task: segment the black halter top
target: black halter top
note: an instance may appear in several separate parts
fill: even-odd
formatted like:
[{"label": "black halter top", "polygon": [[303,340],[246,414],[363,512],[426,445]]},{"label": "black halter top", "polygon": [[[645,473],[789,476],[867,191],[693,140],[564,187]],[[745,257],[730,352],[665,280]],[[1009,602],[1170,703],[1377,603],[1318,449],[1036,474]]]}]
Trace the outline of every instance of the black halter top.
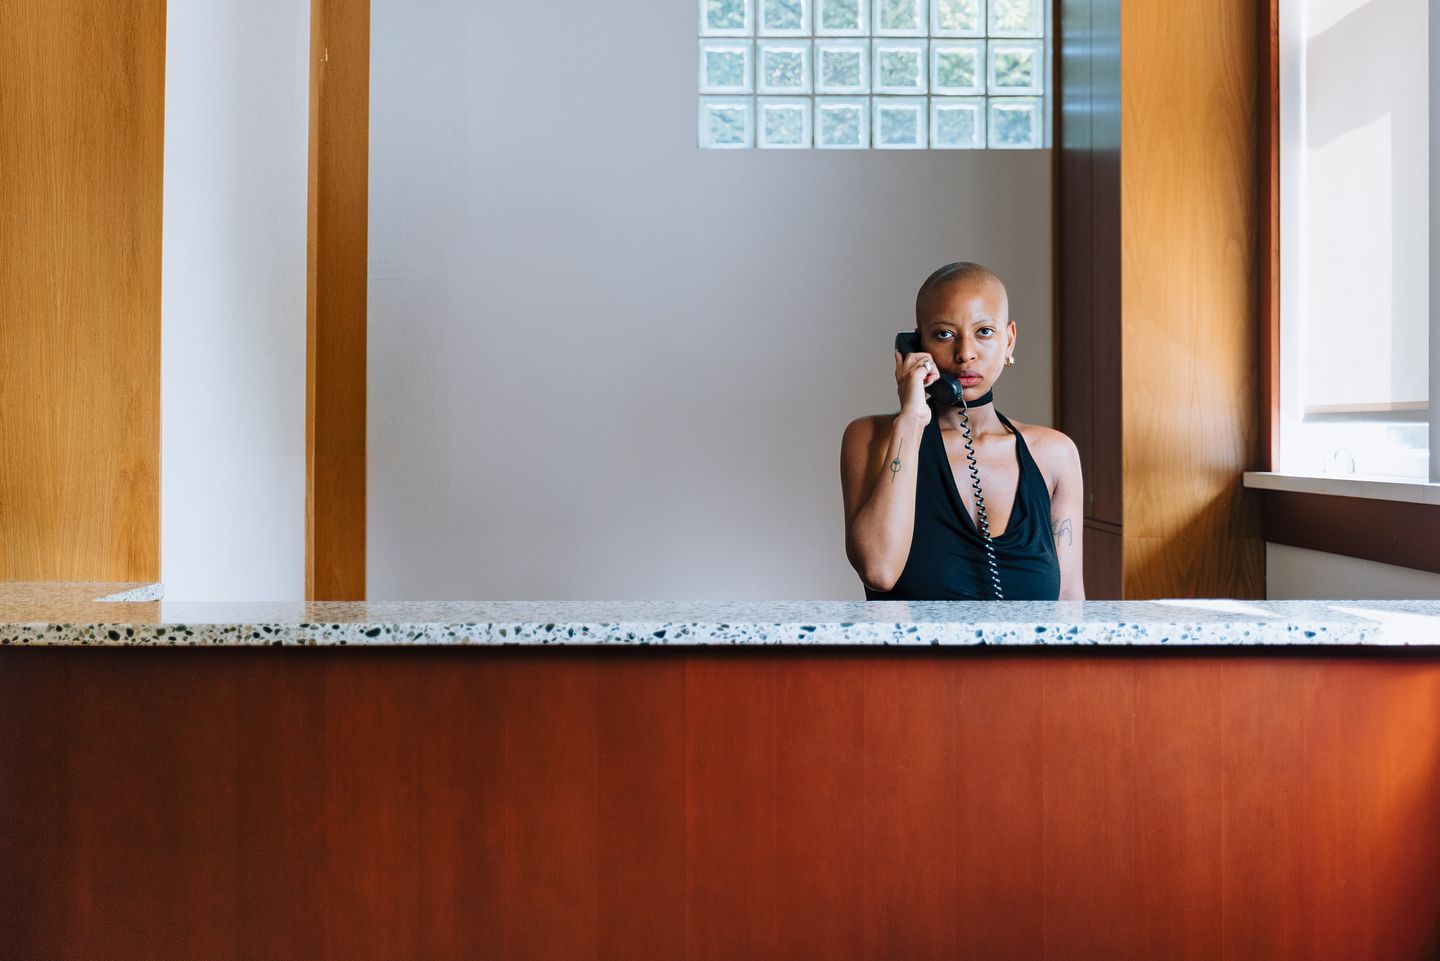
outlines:
[{"label": "black halter top", "polygon": [[[959,493],[936,415],[929,424],[925,427],[919,449],[915,517],[911,547],[905,568],[891,591],[879,592],[866,587],[867,600],[991,600],[984,542]],[[1060,570],[1051,529],[1049,489],[1022,436],[1004,416],[997,413],[1002,423],[1015,435],[1020,479],[1006,532],[993,539],[1002,592],[1006,600],[1053,600],[1059,598]]]}]

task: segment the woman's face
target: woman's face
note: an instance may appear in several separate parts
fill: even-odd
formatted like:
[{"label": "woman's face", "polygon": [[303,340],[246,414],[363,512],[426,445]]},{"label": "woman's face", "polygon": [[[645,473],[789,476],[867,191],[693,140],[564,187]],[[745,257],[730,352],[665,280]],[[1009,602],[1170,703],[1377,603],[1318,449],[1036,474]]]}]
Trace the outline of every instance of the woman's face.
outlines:
[{"label": "woman's face", "polygon": [[1003,370],[1005,358],[1014,352],[1016,328],[1008,319],[1008,301],[1003,287],[998,282],[962,281],[943,288],[929,299],[928,310],[919,327],[922,348],[934,357],[941,371],[960,380],[966,400],[976,399],[992,388]]}]

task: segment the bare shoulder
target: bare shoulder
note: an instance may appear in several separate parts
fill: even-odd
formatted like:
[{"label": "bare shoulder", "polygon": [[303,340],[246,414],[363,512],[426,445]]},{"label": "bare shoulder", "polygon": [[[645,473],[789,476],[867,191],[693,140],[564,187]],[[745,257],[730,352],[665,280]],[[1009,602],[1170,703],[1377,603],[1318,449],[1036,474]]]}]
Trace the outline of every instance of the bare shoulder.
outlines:
[{"label": "bare shoulder", "polygon": [[1079,461],[1078,448],[1066,434],[1052,428],[1012,421],[1013,425],[1023,436],[1032,456],[1053,487],[1055,481],[1069,476],[1073,470],[1078,473]]},{"label": "bare shoulder", "polygon": [[842,466],[847,476],[853,471],[857,478],[867,473],[874,473],[884,456],[891,427],[897,414],[885,414],[862,417],[851,422],[844,432],[841,455]]},{"label": "bare shoulder", "polygon": [[867,446],[875,437],[886,435],[898,414],[881,414],[861,417],[854,420],[848,425],[844,433],[844,443],[847,447],[853,443]]}]

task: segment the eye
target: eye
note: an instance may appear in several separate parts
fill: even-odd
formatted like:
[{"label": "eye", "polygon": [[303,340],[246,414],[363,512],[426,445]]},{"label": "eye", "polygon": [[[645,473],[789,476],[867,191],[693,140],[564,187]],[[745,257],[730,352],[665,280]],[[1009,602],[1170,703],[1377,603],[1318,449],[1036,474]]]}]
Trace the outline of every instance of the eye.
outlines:
[{"label": "eye", "polygon": [[954,334],[948,330],[942,330],[937,332],[933,335],[935,338],[940,340],[952,338]]},{"label": "eye", "polygon": [[982,336],[991,336],[995,332],[995,328],[987,326],[979,328],[977,332]]}]

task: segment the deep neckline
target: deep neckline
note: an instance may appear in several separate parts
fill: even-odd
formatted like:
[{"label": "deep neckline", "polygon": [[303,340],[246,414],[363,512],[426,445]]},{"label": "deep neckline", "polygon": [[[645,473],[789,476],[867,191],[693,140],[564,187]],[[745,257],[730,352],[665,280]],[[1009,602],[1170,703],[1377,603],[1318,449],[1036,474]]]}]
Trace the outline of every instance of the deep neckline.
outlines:
[{"label": "deep neckline", "polygon": [[[999,541],[1016,530],[1014,521],[1022,504],[1022,494],[1026,471],[1025,460],[1020,446],[1025,444],[1020,432],[998,409],[995,414],[1016,439],[1015,453],[1017,461],[1017,481],[1006,528],[1003,532],[991,536],[991,541]],[[935,429],[950,491],[962,508],[959,512],[970,530],[978,537],[984,537],[965,505],[948,453],[944,445],[943,430],[939,425],[937,417],[932,417],[931,424]]]}]

